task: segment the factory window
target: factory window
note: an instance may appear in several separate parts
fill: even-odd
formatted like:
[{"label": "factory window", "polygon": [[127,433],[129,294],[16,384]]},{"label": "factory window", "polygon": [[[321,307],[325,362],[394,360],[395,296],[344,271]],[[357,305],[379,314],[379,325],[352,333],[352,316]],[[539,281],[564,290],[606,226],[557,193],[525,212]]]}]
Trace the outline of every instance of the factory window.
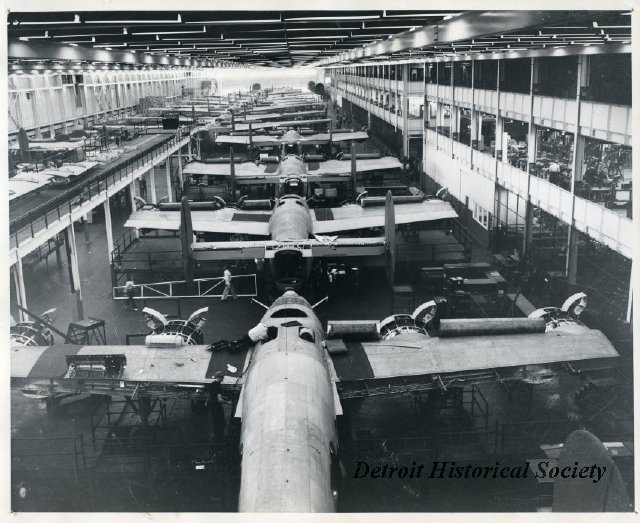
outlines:
[{"label": "factory window", "polygon": [[423,82],[424,80],[424,69],[422,65],[418,66],[410,66],[409,79],[409,81],[414,82]]},{"label": "factory window", "polygon": [[480,89],[488,89],[495,90],[497,87],[498,60],[480,60],[475,62],[474,67],[474,87]]},{"label": "factory window", "polygon": [[588,86],[584,88],[585,94],[584,99],[591,101],[631,106],[631,54],[604,54],[589,56],[589,63]]},{"label": "factory window", "polygon": [[534,94],[545,96],[564,98],[575,98],[576,94],[577,78],[577,56],[567,56],[565,57],[547,57],[539,58],[537,62],[537,75],[534,79]]},{"label": "factory window", "polygon": [[426,68],[425,83],[430,84],[436,84],[437,82],[437,68],[438,64],[436,63],[431,63],[426,65]]},{"label": "factory window", "polygon": [[490,215],[489,211],[478,205],[479,204],[473,203],[473,217],[483,228],[488,229],[489,223],[489,215]]},{"label": "factory window", "polygon": [[471,87],[472,73],[472,63],[468,61],[463,62],[454,62],[454,86],[467,87]]},{"label": "factory window", "polygon": [[437,81],[438,79],[438,84],[443,85],[450,85],[451,81],[451,73],[453,65],[452,63],[438,63],[438,74]]},{"label": "factory window", "polygon": [[519,59],[508,59],[502,60],[500,68],[500,90],[503,91],[521,93],[529,93],[530,89],[531,69],[531,58],[521,58]]},{"label": "factory window", "polygon": [[77,108],[82,107],[82,102],[81,89],[79,84],[75,83],[74,86],[75,98],[76,106]]}]

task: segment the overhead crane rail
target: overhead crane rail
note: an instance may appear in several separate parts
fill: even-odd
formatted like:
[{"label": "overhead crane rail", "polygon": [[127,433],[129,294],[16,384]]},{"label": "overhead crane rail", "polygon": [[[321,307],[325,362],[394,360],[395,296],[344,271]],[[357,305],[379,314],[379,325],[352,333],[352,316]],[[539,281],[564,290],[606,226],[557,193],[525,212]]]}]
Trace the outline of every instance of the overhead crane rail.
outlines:
[{"label": "overhead crane rail", "polygon": [[137,154],[102,171],[98,171],[94,176],[34,209],[10,222],[10,249],[18,248],[24,241],[35,237],[37,233],[57,222],[66,215],[70,215],[72,211],[135,171],[159,156],[165,154],[172,148],[176,147],[185,138],[190,135],[194,126],[189,125],[163,140],[148,150]]}]

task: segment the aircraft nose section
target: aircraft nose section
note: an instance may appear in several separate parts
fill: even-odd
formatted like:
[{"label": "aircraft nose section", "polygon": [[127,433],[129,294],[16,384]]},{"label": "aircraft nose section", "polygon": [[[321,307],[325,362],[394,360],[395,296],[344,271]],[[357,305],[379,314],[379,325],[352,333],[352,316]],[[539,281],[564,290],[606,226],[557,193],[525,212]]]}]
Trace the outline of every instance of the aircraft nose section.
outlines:
[{"label": "aircraft nose section", "polygon": [[284,292],[283,296],[290,297],[296,297],[299,295],[293,290],[289,289]]}]

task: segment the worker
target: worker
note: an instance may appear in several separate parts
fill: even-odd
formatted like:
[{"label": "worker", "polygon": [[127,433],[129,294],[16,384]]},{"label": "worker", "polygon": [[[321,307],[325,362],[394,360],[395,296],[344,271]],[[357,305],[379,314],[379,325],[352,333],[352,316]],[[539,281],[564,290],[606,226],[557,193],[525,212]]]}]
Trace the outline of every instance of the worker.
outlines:
[{"label": "worker", "polygon": [[225,428],[225,420],[224,409],[222,403],[225,401],[222,395],[222,389],[221,385],[224,378],[224,372],[218,371],[215,375],[213,381],[207,385],[207,398],[205,402],[205,406],[208,407],[211,414],[214,441],[219,442],[223,440]]},{"label": "worker", "polygon": [[134,311],[139,311],[135,304],[134,299],[135,290],[133,281],[127,281],[125,285],[125,291],[127,299],[126,309],[133,308]]},{"label": "worker", "polygon": [[550,163],[548,168],[549,176],[548,181],[555,185],[559,185],[560,179],[560,175],[561,169],[559,164],[554,161]]},{"label": "worker", "polygon": [[223,294],[221,300],[224,301],[228,299],[229,292],[231,293],[234,299],[237,299],[237,296],[233,287],[231,271],[226,266],[223,275],[225,287],[224,286]]},{"label": "worker", "polygon": [[253,343],[258,343],[256,342],[267,340],[268,338],[268,331],[266,326],[262,323],[258,323],[257,325],[248,331],[248,336]]}]

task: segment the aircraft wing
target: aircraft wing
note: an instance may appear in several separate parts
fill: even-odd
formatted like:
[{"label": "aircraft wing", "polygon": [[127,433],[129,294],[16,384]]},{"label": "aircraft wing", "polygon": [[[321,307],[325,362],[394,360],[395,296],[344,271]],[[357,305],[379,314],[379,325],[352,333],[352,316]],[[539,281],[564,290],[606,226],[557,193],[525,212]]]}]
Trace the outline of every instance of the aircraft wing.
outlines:
[{"label": "aircraft wing", "polygon": [[[354,204],[341,207],[325,209],[316,209],[312,211],[313,227],[314,234],[321,234],[383,226],[385,222],[385,207],[364,207]],[[439,200],[428,200],[416,203],[395,204],[395,224],[402,224],[439,220],[450,218],[457,218],[457,215],[449,203]]]},{"label": "aircraft wing", "polygon": [[[364,141],[368,139],[368,134],[363,131],[352,132],[341,132],[333,133],[331,137],[331,142],[352,141]],[[315,144],[325,144],[330,142],[330,133],[318,133],[302,137],[301,142],[314,145]]]},{"label": "aircraft wing", "polygon": [[303,257],[334,257],[357,256],[377,256],[385,253],[385,242],[383,238],[352,238],[318,237],[318,238],[289,241],[278,241],[272,240],[254,241],[202,242],[192,243],[192,252],[194,259],[199,261],[245,259],[253,259],[257,258],[272,259],[278,251],[283,248],[295,249],[302,253]]},{"label": "aircraft wing", "polygon": [[[303,127],[311,125],[315,125],[324,123],[328,123],[332,120],[320,118],[322,119],[292,120],[285,120],[265,122],[260,122],[252,123],[251,127],[253,131],[261,129],[284,127],[294,126],[299,127]],[[235,127],[237,131],[249,131],[249,123],[236,123]]]},{"label": "aircraft wing", "polygon": [[[205,345],[189,345],[177,348],[149,348],[145,346],[123,345],[55,345],[47,347],[11,346],[11,387],[36,391],[40,385],[43,394],[62,392],[90,392],[108,394],[131,394],[135,390],[140,394],[155,394],[170,397],[198,394],[204,385],[210,382],[217,371],[224,371],[226,375],[222,386],[234,386],[241,377],[248,351],[230,352],[210,352]],[[67,375],[69,368],[67,357],[74,358],[78,369],[90,362],[94,364],[95,373],[99,371],[99,365],[112,358],[121,358],[126,358],[126,362],[121,370],[102,377],[96,375],[80,377],[80,369],[75,376]]]},{"label": "aircraft wing", "polygon": [[[250,141],[250,136],[224,135],[220,135],[216,137],[216,143],[223,144],[236,144],[249,145]],[[282,142],[278,137],[258,135],[252,137],[251,142],[256,146],[279,146]]]},{"label": "aircraft wing", "polygon": [[[277,169],[277,164],[263,164],[257,165],[253,162],[244,162],[240,163],[235,163],[235,174],[237,179],[263,179],[267,176],[274,174]],[[191,162],[184,167],[183,174],[188,175],[193,175],[230,176],[230,164],[226,163],[213,163]]]},{"label": "aircraft wing", "polygon": [[[425,389],[461,386],[491,381],[535,379],[535,371],[541,368],[562,370],[563,364],[573,372],[595,372],[613,367],[618,354],[606,337],[600,331],[585,328],[569,332],[557,329],[549,332],[538,333],[453,337],[433,337],[413,332],[401,333],[387,340],[368,342],[346,342],[339,340],[326,340],[339,381],[337,384],[341,398],[355,397],[363,395],[398,392],[403,388]],[[340,353],[335,352],[336,347],[347,348]]]},{"label": "aircraft wing", "polygon": [[[330,175],[351,174],[351,162],[348,160],[328,160],[323,162],[311,162],[307,163],[307,171],[309,175]],[[356,160],[356,172],[366,172],[379,170],[398,169],[402,168],[402,165],[398,159],[394,157],[385,157],[376,159],[368,159]]]},{"label": "aircraft wing", "polygon": [[[219,210],[203,211],[195,211],[191,212],[193,232],[202,232],[240,234],[261,235],[269,235],[269,220],[271,216],[271,211],[243,211],[231,208],[224,208]],[[127,221],[124,226],[144,229],[171,230],[176,231],[180,230],[180,211],[163,211],[152,209],[150,210],[139,210],[133,213]]]},{"label": "aircraft wing", "polygon": [[45,176],[38,179],[34,177],[31,179],[13,179],[18,177],[10,178],[8,184],[9,194],[9,200],[12,200],[40,188],[48,183],[52,177],[48,176]]}]

